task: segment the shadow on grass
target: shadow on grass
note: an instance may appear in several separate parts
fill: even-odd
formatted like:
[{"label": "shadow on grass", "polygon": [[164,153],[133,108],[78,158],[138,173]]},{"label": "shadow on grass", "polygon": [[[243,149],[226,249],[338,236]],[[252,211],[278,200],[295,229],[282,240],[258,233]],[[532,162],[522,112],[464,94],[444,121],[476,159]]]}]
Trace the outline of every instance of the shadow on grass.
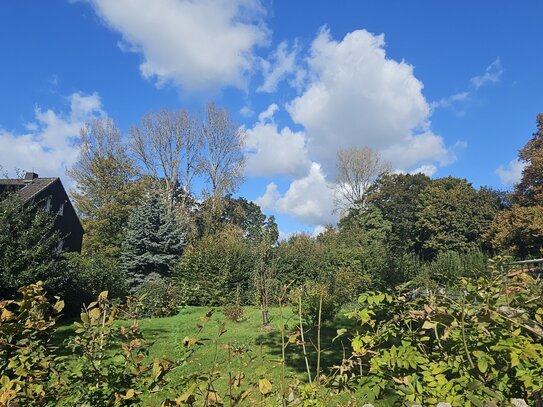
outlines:
[{"label": "shadow on grass", "polygon": [[[337,335],[337,330],[343,328],[349,329],[356,327],[356,322],[340,314],[331,321],[327,321],[323,322],[321,330],[321,374],[326,373],[330,373],[333,367],[340,364],[344,356],[349,357],[351,350],[350,342],[347,336],[333,340]],[[286,348],[285,357],[287,366],[307,379],[306,366],[302,346],[294,343],[289,343]],[[317,356],[317,331],[316,327],[309,327],[304,326],[306,347],[312,376],[313,378],[316,372]],[[278,359],[282,358],[281,351],[281,332],[277,329],[268,333],[263,333],[257,337],[256,343],[264,345],[269,348],[269,354]],[[297,320],[291,319],[288,325],[287,335],[298,330]]]},{"label": "shadow on grass", "polygon": [[[75,331],[74,322],[80,322],[80,320],[76,318],[62,320],[57,327],[52,339],[52,343],[56,348],[56,354],[59,356],[68,356],[73,354],[73,349],[68,345],[69,339],[75,337]],[[156,342],[169,338],[170,334],[170,330],[163,328],[151,327],[147,327],[143,330],[144,332],[147,346],[151,346]],[[129,326],[129,322],[122,321],[117,321],[116,324]]]}]

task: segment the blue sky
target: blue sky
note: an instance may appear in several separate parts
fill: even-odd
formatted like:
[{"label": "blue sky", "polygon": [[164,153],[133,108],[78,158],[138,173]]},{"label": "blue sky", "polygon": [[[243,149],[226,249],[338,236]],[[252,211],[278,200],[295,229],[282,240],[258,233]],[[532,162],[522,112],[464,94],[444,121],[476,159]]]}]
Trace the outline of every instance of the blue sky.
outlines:
[{"label": "blue sky", "polygon": [[240,194],[260,204],[266,213],[277,215],[281,232],[312,231],[337,219],[331,212],[334,159],[337,148],[369,146],[376,149],[400,171],[423,171],[435,177],[451,175],[468,178],[473,184],[508,189],[518,178],[522,167],[514,158],[535,130],[535,115],[543,111],[542,2],[536,0],[517,2],[501,0],[411,1],[325,1],[207,0],[159,0],[25,1],[7,0],[0,2],[0,95],[0,165],[12,173],[15,167],[38,172],[43,176],[62,176],[76,158],[78,130],[85,121],[104,115],[114,118],[125,133],[145,112],[166,107],[199,110],[209,100],[229,109],[237,121],[247,129],[248,166]]}]

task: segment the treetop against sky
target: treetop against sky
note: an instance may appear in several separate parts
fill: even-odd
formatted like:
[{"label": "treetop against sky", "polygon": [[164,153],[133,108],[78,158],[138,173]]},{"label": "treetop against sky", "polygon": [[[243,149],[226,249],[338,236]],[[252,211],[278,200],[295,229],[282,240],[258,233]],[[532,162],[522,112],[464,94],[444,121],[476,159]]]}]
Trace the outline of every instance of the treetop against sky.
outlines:
[{"label": "treetop against sky", "polygon": [[0,164],[9,172],[16,168],[35,171],[42,176],[63,176],[76,159],[79,130],[86,121],[106,115],[114,119],[126,135],[147,111],[163,108],[202,111],[208,100],[228,109],[247,133],[245,181],[238,193],[262,206],[265,213],[276,215],[282,233],[320,230],[324,224],[337,221],[332,187],[337,149],[368,146],[376,150],[400,172],[422,172],[435,177],[450,175],[467,178],[475,184],[507,189],[518,180],[523,166],[515,158],[535,130],[535,115],[541,111],[543,60],[541,54],[543,27],[540,23],[543,3],[536,0],[521,2],[426,1],[409,2],[394,0],[379,2],[347,0],[335,3],[321,1],[249,0],[104,0],[39,2],[10,0],[0,3],[0,47],[3,57],[0,72]]}]

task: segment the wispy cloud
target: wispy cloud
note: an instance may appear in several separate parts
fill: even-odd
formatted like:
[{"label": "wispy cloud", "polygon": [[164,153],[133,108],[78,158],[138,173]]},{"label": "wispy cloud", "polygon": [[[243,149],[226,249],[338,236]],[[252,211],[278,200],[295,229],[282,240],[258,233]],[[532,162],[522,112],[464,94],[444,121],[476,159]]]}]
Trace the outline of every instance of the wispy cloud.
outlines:
[{"label": "wispy cloud", "polygon": [[269,59],[260,59],[261,68],[264,78],[264,82],[257,88],[257,92],[272,93],[276,91],[279,83],[286,78],[293,75],[295,76],[299,70],[297,63],[299,48],[296,40],[290,50],[288,43],[285,41],[279,44],[277,48],[272,54]]},{"label": "wispy cloud", "polygon": [[501,60],[498,56],[492,63],[488,65],[483,73],[470,78],[470,85],[468,90],[456,93],[451,96],[443,98],[430,104],[433,111],[438,108],[451,108],[461,115],[465,113],[459,106],[464,103],[473,98],[475,93],[482,87],[486,85],[499,83],[504,70],[501,64]]},{"label": "wispy cloud", "polygon": [[504,71],[502,67],[501,62],[498,56],[495,61],[494,61],[486,68],[485,72],[481,75],[476,76],[472,77],[470,81],[473,86],[476,90],[485,85],[491,83],[497,83],[499,82]]},{"label": "wispy cloud", "polygon": [[469,99],[470,99],[470,92],[466,91],[458,93],[457,93],[449,97],[440,99],[440,100],[436,102],[432,102],[431,105],[432,109],[439,108],[439,107],[443,108],[452,106],[456,103],[465,101]]}]

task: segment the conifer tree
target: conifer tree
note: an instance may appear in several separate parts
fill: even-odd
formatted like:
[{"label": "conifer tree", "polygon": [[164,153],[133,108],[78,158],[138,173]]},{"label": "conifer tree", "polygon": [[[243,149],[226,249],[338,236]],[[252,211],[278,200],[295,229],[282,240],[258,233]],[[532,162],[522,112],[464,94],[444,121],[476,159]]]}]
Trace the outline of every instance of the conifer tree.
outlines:
[{"label": "conifer tree", "polygon": [[46,280],[50,292],[57,294],[62,289],[63,281],[66,276],[59,245],[61,238],[54,228],[54,218],[51,214],[33,206],[25,206],[15,193],[0,201],[0,299],[7,298],[13,296],[21,286],[30,284],[40,280]]},{"label": "conifer tree", "polygon": [[153,274],[165,277],[169,276],[171,270],[181,256],[185,245],[185,235],[178,225],[174,214],[162,200],[155,194],[150,194],[130,215],[125,232],[125,239],[122,245],[121,259],[124,269],[129,276],[131,289],[135,291],[149,275]]}]

